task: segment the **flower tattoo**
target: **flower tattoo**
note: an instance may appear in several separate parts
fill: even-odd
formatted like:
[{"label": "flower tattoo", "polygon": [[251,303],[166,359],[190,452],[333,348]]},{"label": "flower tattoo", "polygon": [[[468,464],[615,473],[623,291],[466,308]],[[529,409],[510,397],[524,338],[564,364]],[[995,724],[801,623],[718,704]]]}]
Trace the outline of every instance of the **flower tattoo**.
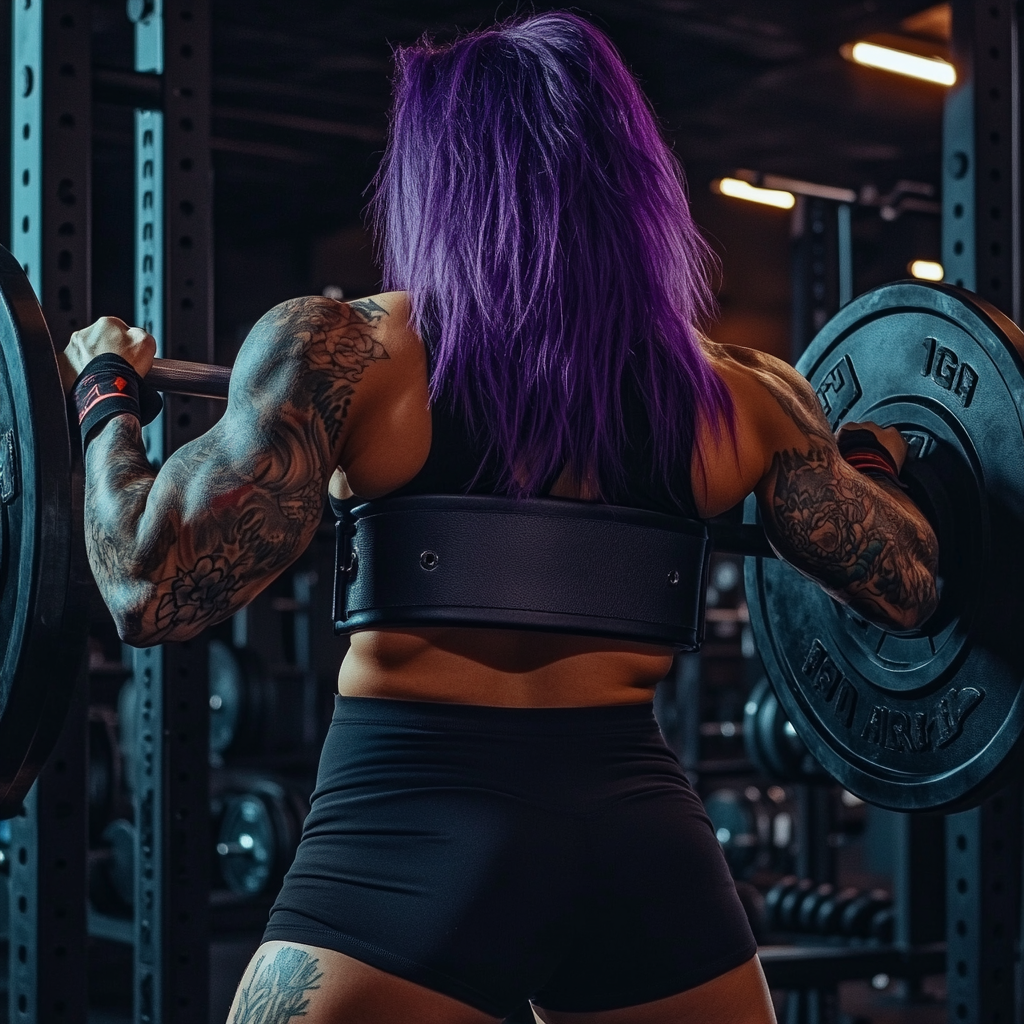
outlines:
[{"label": "flower tattoo", "polygon": [[158,628],[163,629],[191,623],[197,618],[210,617],[220,618],[230,610],[232,596],[238,590],[239,582],[226,558],[220,555],[202,557],[194,568],[183,573],[171,581],[171,591],[163,596],[158,605],[156,617]]}]

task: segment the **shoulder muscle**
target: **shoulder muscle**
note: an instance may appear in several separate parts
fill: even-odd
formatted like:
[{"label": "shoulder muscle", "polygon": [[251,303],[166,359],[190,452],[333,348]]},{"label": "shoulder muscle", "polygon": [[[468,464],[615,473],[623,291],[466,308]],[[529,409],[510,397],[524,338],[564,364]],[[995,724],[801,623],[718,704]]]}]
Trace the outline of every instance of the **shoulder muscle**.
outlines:
[{"label": "shoulder muscle", "polygon": [[319,296],[289,300],[273,308],[256,323],[243,345],[233,371],[228,416],[271,420],[285,412],[315,419],[328,449],[335,455],[356,390],[370,365],[389,358],[381,325],[389,311],[374,299],[345,303]]}]

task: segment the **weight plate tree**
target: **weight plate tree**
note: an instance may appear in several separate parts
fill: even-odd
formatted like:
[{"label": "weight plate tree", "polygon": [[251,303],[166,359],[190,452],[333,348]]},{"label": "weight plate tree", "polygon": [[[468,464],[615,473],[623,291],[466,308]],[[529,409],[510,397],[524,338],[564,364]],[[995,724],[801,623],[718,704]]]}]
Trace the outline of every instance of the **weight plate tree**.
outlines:
[{"label": "weight plate tree", "polygon": [[[876,627],[844,607],[779,559],[747,559],[747,595],[756,644],[786,713],[814,757],[848,790],[867,801],[898,810],[947,810],[979,801],[1019,759],[1024,729],[1024,631],[1020,620],[1024,602],[1024,376],[1024,335],[1006,317],[977,297],[950,286],[906,282],[883,286],[850,303],[822,329],[797,365],[814,387],[831,426],[867,420],[899,428],[911,447],[902,479],[935,528],[939,540],[941,596],[938,610],[921,629],[899,632]],[[748,498],[747,520],[754,519],[754,502]]]}]

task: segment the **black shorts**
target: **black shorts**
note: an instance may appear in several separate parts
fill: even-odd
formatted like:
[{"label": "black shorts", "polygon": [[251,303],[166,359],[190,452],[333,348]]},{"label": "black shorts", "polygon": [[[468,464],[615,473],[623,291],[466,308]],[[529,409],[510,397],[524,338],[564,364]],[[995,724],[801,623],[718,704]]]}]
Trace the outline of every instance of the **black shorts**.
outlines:
[{"label": "black shorts", "polygon": [[657,727],[650,704],[588,708],[513,709],[362,698],[338,698],[301,843],[263,938],[327,947],[503,1018],[529,998],[544,1008],[579,1012],[609,1010],[664,998],[709,980],[751,959],[756,945],[709,821]]}]

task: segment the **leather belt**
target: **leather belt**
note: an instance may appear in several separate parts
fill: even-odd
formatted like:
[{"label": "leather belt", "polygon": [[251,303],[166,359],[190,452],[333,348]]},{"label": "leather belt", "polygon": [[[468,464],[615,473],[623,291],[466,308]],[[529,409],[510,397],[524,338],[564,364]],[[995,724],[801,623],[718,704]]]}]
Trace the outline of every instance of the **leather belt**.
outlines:
[{"label": "leather belt", "polygon": [[486,496],[439,495],[384,499],[357,505],[338,519],[334,621],[336,634],[386,627],[466,626],[530,629],[658,644],[682,650],[697,650],[703,636],[706,577],[711,546],[704,523],[642,510],[560,499],[520,500]]}]

